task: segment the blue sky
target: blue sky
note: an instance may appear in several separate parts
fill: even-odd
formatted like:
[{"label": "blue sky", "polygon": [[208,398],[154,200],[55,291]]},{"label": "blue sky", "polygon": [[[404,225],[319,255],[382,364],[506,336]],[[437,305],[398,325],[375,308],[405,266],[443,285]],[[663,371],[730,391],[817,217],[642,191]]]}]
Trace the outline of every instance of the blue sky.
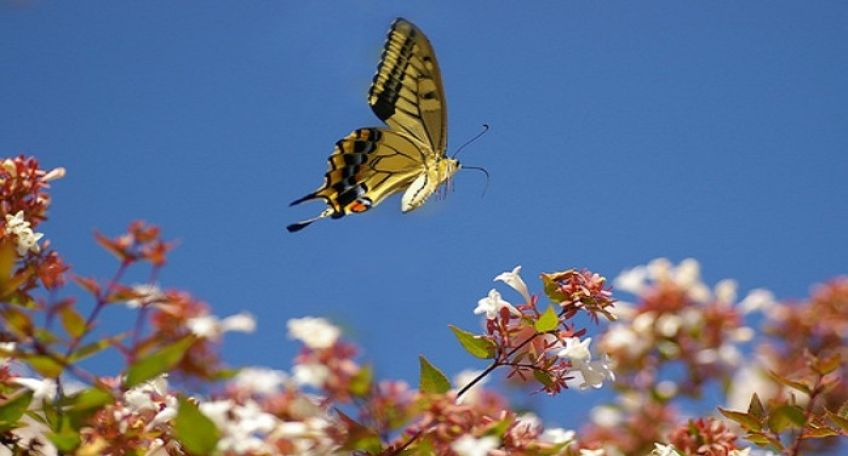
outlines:
[{"label": "blue sky", "polygon": [[[259,318],[258,334],[226,338],[224,352],[233,365],[263,364],[287,370],[297,347],[285,339],[285,320],[306,315],[327,316],[342,325],[382,376],[415,380],[421,352],[449,373],[482,365],[461,353],[446,325],[477,328],[479,319],[470,313],[497,274],[521,263],[531,288],[538,290],[537,273],[584,266],[608,276],[659,256],[700,259],[708,282],[737,278],[742,291],[765,286],[782,298],[803,297],[811,284],[847,272],[848,233],[848,3],[834,1],[598,2],[550,2],[518,7],[509,2],[112,2],[0,1],[0,151],[37,155],[47,167],[65,166],[69,176],[54,184],[52,218],[42,230],[79,273],[105,278],[112,272],[113,259],[93,246],[92,229],[116,235],[134,218],[155,222],[180,243],[161,279],[163,287],[184,287],[211,304],[219,316],[247,310]],[[442,69],[448,103],[450,150],[490,124],[493,130],[463,153],[463,163],[486,167],[492,176],[486,196],[480,174],[460,172],[450,196],[404,216],[395,197],[365,215],[318,223],[292,235],[283,227],[320,211],[321,203],[289,208],[288,203],[319,186],[333,143],[355,128],[380,124],[364,100],[387,29],[396,15],[412,20],[431,37]],[[591,396],[567,394],[548,402],[544,416],[565,425],[577,425]],[[104,325],[118,329],[129,319],[125,310],[106,311]]]}]

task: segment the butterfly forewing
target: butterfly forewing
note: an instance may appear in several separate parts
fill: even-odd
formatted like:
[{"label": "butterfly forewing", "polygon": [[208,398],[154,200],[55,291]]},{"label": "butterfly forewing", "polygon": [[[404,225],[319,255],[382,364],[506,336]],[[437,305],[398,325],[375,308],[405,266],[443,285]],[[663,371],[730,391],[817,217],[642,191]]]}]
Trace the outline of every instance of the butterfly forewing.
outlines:
[{"label": "butterfly forewing", "polygon": [[332,209],[330,216],[337,218],[351,213],[362,212],[379,203],[388,196],[407,187],[421,171],[421,164],[424,159],[420,148],[406,135],[386,129],[374,128],[358,129],[336,143],[334,150],[328,160],[328,170],[325,175],[324,184],[316,191],[292,203],[292,205],[316,198],[323,199]]},{"label": "butterfly forewing", "polygon": [[392,25],[369,94],[369,103],[377,116],[393,129],[407,132],[421,141],[429,144],[432,151],[440,155],[444,154],[447,140],[446,129],[446,112],[444,91],[439,68],[433,48],[421,30],[413,24],[399,17]]}]

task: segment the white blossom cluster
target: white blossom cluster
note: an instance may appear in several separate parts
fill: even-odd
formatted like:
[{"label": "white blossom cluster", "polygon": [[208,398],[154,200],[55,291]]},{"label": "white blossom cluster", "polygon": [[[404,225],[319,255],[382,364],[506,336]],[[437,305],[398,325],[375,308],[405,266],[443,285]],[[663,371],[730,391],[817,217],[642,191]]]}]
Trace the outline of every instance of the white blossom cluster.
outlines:
[{"label": "white blossom cluster", "polygon": [[6,230],[7,234],[12,234],[16,236],[17,242],[16,249],[18,255],[22,257],[30,251],[37,254],[40,250],[38,242],[44,235],[40,233],[33,232],[29,221],[25,220],[23,211],[19,211],[13,215],[8,214],[5,216],[6,220]]}]

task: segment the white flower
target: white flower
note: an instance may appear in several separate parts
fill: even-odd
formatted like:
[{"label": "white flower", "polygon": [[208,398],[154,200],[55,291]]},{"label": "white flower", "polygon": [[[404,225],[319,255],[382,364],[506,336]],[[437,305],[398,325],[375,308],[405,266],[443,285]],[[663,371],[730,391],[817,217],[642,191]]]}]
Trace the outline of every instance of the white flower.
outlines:
[{"label": "white flower", "polygon": [[701,310],[697,308],[693,307],[687,307],[680,312],[682,323],[685,328],[689,330],[700,329],[704,323],[704,316]]},{"label": "white flower", "polygon": [[511,272],[506,272],[502,273],[495,278],[494,281],[502,281],[520,293],[527,303],[531,302],[531,297],[524,281],[520,276],[521,266],[519,265],[514,268]]},{"label": "white flower", "polygon": [[303,436],[307,433],[308,429],[305,423],[301,422],[283,422],[276,428],[275,433],[278,437],[289,439]]},{"label": "white flower", "polygon": [[43,233],[35,233],[30,227],[30,222],[25,220],[23,211],[19,211],[14,215],[6,214],[6,232],[13,234],[17,237],[17,244],[16,249],[19,256],[23,256],[29,251],[36,253],[40,252],[40,247],[37,242],[43,237]]},{"label": "white flower", "polygon": [[565,348],[560,351],[557,356],[571,359],[575,365],[585,363],[591,360],[591,353],[589,349],[589,345],[591,342],[591,338],[587,338],[581,341],[578,337],[570,337],[565,339]]},{"label": "white flower", "polygon": [[485,313],[487,319],[495,319],[502,308],[507,308],[509,312],[517,316],[522,315],[519,311],[507,301],[503,300],[500,294],[496,289],[491,289],[487,297],[483,298],[478,301],[478,305],[473,312],[475,314],[481,314]]},{"label": "white flower", "polygon": [[656,315],[655,312],[649,311],[640,314],[633,319],[632,326],[633,330],[640,336],[648,336],[653,334],[653,326],[656,319]]},{"label": "white flower", "polygon": [[698,261],[692,258],[685,259],[671,272],[674,283],[685,290],[695,286],[700,283],[700,265]]},{"label": "white flower", "polygon": [[159,406],[152,398],[149,391],[145,390],[142,385],[131,389],[124,394],[124,401],[128,409],[133,412],[142,412],[146,410],[156,410]]},{"label": "white flower", "polygon": [[746,297],[739,303],[742,312],[746,314],[757,311],[765,312],[773,308],[777,303],[774,295],[771,291],[764,289],[755,289],[750,291]]},{"label": "white flower", "polygon": [[620,324],[613,324],[603,337],[601,345],[605,350],[615,352],[622,350],[631,356],[636,356],[645,351],[649,347],[650,339],[637,335],[630,327]]},{"label": "white flower", "polygon": [[63,167],[57,167],[47,173],[40,179],[44,182],[48,182],[62,178],[66,175],[66,169]]},{"label": "white flower", "polygon": [[750,446],[749,448],[731,450],[728,454],[728,456],[749,456],[751,452]]},{"label": "white flower", "polygon": [[688,289],[686,295],[692,300],[701,303],[705,303],[709,301],[711,297],[711,291],[705,284],[701,283],[697,283]]},{"label": "white flower", "polygon": [[571,430],[566,430],[562,428],[548,428],[543,432],[539,438],[541,441],[556,445],[564,444],[569,442],[573,442],[575,437],[575,432]]},{"label": "white flower", "polygon": [[655,281],[664,281],[669,279],[671,275],[673,266],[669,260],[665,258],[657,258],[648,263],[647,267],[649,279],[650,278]]},{"label": "white flower", "polygon": [[674,446],[670,444],[666,445],[658,443],[655,443],[655,447],[651,454],[653,456],[677,456],[680,454],[676,450]]},{"label": "white flower", "polygon": [[55,456],[59,454],[56,448],[47,436],[53,432],[44,424],[35,420],[26,414],[24,414],[19,421],[24,425],[9,431],[17,441],[15,446],[8,448],[4,446],[0,448],[0,455],[27,454],[26,452],[22,453],[18,453],[15,449],[26,449],[37,448],[38,452],[29,454],[37,454],[40,456]]},{"label": "white flower", "polygon": [[[464,403],[476,403],[479,399],[481,387],[488,381],[488,375],[477,382],[460,397],[455,401],[459,404]],[[470,383],[483,372],[480,370],[474,370],[466,369],[457,374],[454,378],[454,385],[456,385],[457,389],[461,389]]]},{"label": "white flower", "polygon": [[201,412],[211,420],[219,429],[224,430],[228,419],[228,413],[236,404],[231,400],[224,400],[205,402],[201,402],[198,406]]},{"label": "white flower", "polygon": [[199,405],[200,410],[221,430],[222,436],[217,445],[217,449],[222,452],[232,452],[236,454],[244,454],[253,453],[270,454],[273,449],[258,436],[269,433],[279,425],[280,421],[274,416],[263,411],[256,402],[249,400],[242,404],[236,404],[230,400],[203,403]]},{"label": "white flower", "polygon": [[149,430],[160,424],[163,424],[169,422],[177,416],[178,408],[178,402],[176,397],[172,396],[165,397],[163,406],[146,427]]},{"label": "white flower", "polygon": [[512,429],[513,432],[520,436],[522,434],[529,433],[535,435],[539,433],[542,429],[542,423],[539,417],[532,413],[524,413],[516,419],[515,425]]},{"label": "white flower", "polygon": [[325,366],[321,364],[299,364],[294,366],[293,371],[293,379],[298,385],[305,386],[312,386],[318,388],[323,386],[330,374],[330,370]]},{"label": "white flower", "polygon": [[285,372],[262,367],[247,367],[240,370],[237,375],[233,378],[232,382],[236,388],[242,391],[263,395],[268,395],[276,393],[288,380],[288,376]]},{"label": "white flower", "polygon": [[252,314],[246,312],[242,312],[225,318],[221,321],[221,332],[234,332],[253,333],[256,329],[256,321]]},{"label": "white flower", "polygon": [[33,401],[38,403],[42,400],[52,401],[57,396],[57,383],[52,379],[48,378],[44,379],[30,378],[23,378],[20,377],[12,379],[12,381],[33,391]]},{"label": "white flower", "polygon": [[590,387],[598,389],[602,387],[604,380],[609,379],[611,382],[615,380],[614,372],[610,368],[608,356],[604,356],[604,358],[600,360],[576,364],[577,372],[575,372],[574,379],[568,383],[577,383],[578,389],[586,389]]},{"label": "white flower", "polygon": [[249,333],[254,331],[256,326],[255,320],[253,316],[247,313],[241,313],[219,320],[215,315],[206,315],[192,318],[187,321],[187,327],[192,333],[201,338],[216,339],[220,337],[223,333],[231,331],[236,331]]},{"label": "white flower", "polygon": [[625,301],[616,301],[614,306],[610,307],[608,310],[613,316],[615,320],[631,320],[636,314],[636,310],[633,304]]},{"label": "white flower", "polygon": [[13,230],[17,229],[21,227],[29,227],[30,223],[25,220],[23,211],[21,210],[14,215],[6,214],[6,224],[7,230]]},{"label": "white flower", "polygon": [[668,380],[664,380],[657,383],[656,392],[660,397],[665,398],[670,398],[676,395],[678,391],[678,385],[674,381]]},{"label": "white flower", "polygon": [[718,359],[718,353],[716,349],[707,348],[699,351],[695,356],[695,360],[700,364],[711,364],[715,363]]},{"label": "white flower", "polygon": [[606,454],[604,449],[602,448],[598,448],[600,449],[593,449],[595,450],[587,449],[580,449],[579,456],[603,456]]},{"label": "white flower", "polygon": [[0,342],[0,363],[5,362],[4,359],[11,355],[13,355],[16,348],[16,342]]},{"label": "white flower", "polygon": [[739,342],[746,342],[750,341],[755,337],[756,333],[752,328],[743,326],[735,329],[730,332],[730,337],[732,341]]},{"label": "white flower", "polygon": [[598,426],[605,428],[615,428],[623,422],[624,418],[621,412],[617,408],[607,405],[601,405],[591,409],[590,416],[592,422]]},{"label": "white flower", "polygon": [[2,163],[2,168],[13,177],[17,177],[17,167],[14,160],[7,158]]},{"label": "white flower", "polygon": [[134,299],[130,299],[125,302],[126,306],[130,308],[139,308],[139,307],[157,303],[165,297],[161,289],[156,284],[138,284],[132,286],[132,291],[141,296]]},{"label": "white flower", "polygon": [[725,305],[730,305],[736,300],[737,294],[737,282],[731,279],[724,279],[717,283],[714,289],[714,293],[718,302]]},{"label": "white flower", "polygon": [[664,313],[657,318],[656,323],[656,329],[662,336],[670,338],[676,335],[683,322],[682,318],[676,315],[668,313]]},{"label": "white flower", "polygon": [[335,344],[340,335],[340,330],[323,318],[307,317],[296,319],[291,319],[287,322],[288,334],[289,338],[302,341],[308,347],[314,349],[323,349],[328,348]]},{"label": "white flower", "polygon": [[500,446],[500,442],[498,438],[494,436],[486,436],[478,439],[468,434],[466,434],[454,441],[450,448],[460,456],[486,456],[490,450],[496,449]]},{"label": "white flower", "polygon": [[634,295],[640,295],[645,289],[647,285],[648,273],[648,269],[644,266],[639,266],[623,271],[615,278],[613,283],[615,288],[622,291],[630,293]]}]

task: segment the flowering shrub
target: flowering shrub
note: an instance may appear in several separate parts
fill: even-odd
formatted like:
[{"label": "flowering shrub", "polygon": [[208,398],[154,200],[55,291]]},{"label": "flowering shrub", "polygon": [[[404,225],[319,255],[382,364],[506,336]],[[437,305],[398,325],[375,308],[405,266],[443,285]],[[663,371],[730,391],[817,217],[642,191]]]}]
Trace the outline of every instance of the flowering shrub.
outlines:
[{"label": "flowering shrub", "polygon": [[[541,293],[532,293],[517,267],[494,278],[513,291],[506,299],[495,287],[472,310],[484,320],[480,331],[449,327],[460,348],[488,365],[482,370],[461,372],[453,381],[423,356],[417,385],[378,378],[333,323],[314,316],[288,321],[288,336],[303,345],[289,372],[262,367],[228,368],[217,355],[224,332],[252,332],[257,324],[247,312],[219,319],[207,305],[185,291],[159,288],[156,280],[172,246],[155,226],[135,221],[118,237],[95,234],[96,243],[118,259],[112,278],[102,282],[72,271],[38,229],[50,206],[49,182],[65,175],[61,168],[44,172],[34,158],[17,157],[0,162],[0,315],[0,455],[241,455],[428,454],[461,455],[702,455],[795,454],[834,451],[848,430],[845,341],[848,330],[848,278],[836,279],[817,288],[809,300],[780,304],[766,290],[754,290],[738,301],[736,283],[725,280],[710,288],[701,281],[698,263],[689,259],[676,266],[663,259],[623,272],[614,282],[617,292],[633,294],[632,303],[615,299],[606,278],[590,271],[573,269],[541,275]],[[537,415],[513,411],[506,397],[485,385],[496,372],[541,394],[572,394],[571,389],[616,388],[616,400],[591,411],[591,423],[576,431],[543,425]],[[108,306],[126,306],[136,313],[135,323],[124,332],[103,335],[97,329],[99,315]],[[124,361],[111,376],[94,375],[81,362],[109,350],[118,353]],[[703,416],[687,415],[681,401],[703,398],[715,401]],[[146,284],[124,283],[128,270],[143,268],[150,272]],[[760,331],[745,323],[762,312]]]}]

